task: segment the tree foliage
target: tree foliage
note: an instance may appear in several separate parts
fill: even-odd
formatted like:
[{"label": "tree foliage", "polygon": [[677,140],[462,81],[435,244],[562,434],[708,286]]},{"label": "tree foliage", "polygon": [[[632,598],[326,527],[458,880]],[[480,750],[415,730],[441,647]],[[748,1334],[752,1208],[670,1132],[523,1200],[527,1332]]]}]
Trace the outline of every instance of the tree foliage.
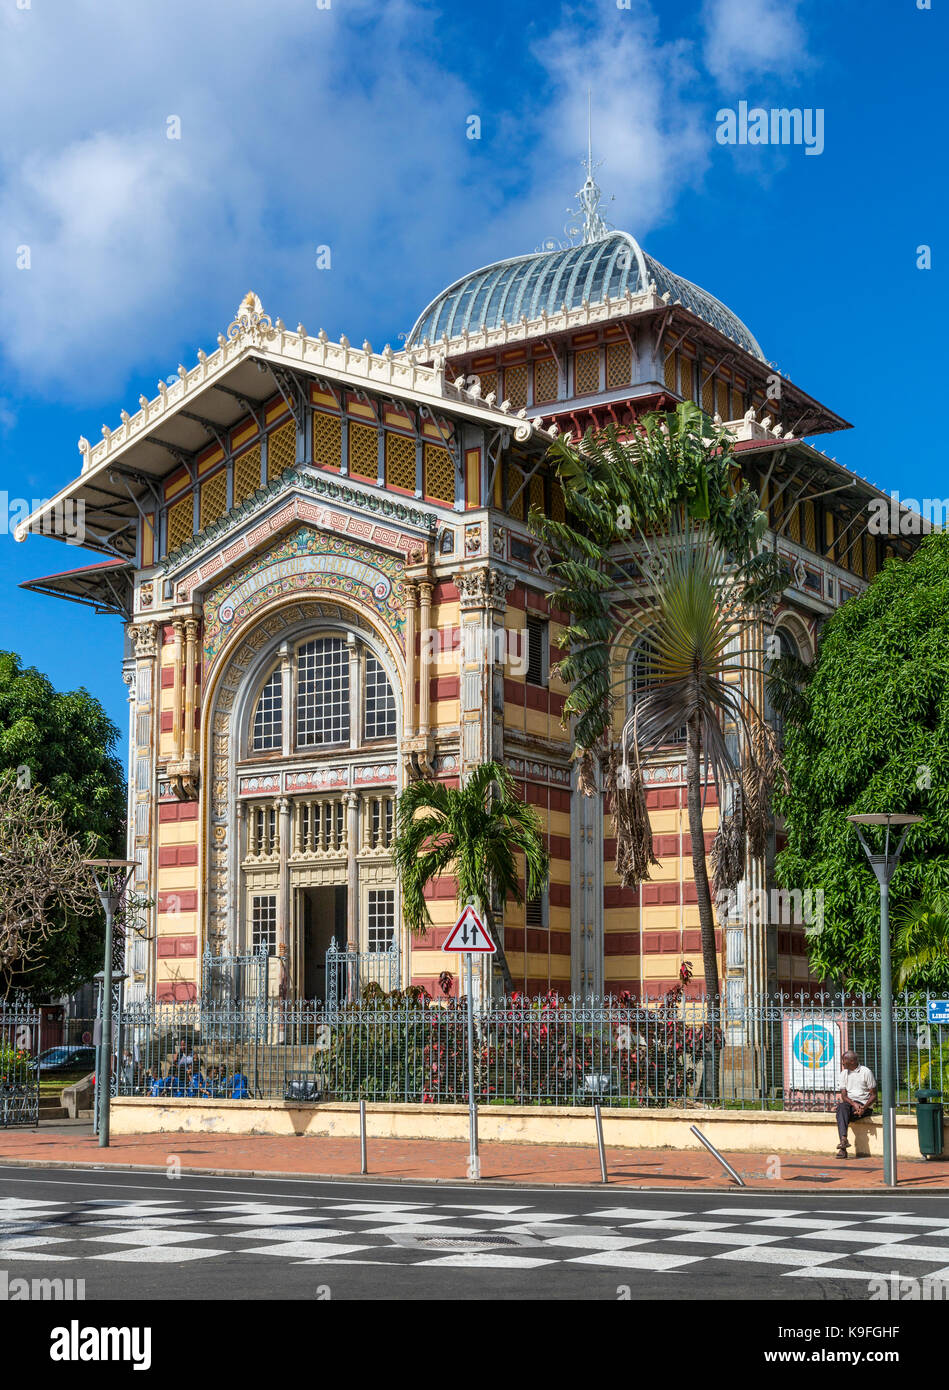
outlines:
[{"label": "tree foliage", "polygon": [[786,820],[788,844],[776,862],[779,881],[788,889],[823,891],[823,928],[808,938],[812,968],[822,980],[874,992],[879,986],[879,890],[847,815],[885,811],[921,814],[925,823],[911,829],[891,887],[892,908],[949,889],[949,534],[928,537],[910,561],[890,560],[865,592],[842,606],[825,624],[811,680],[801,693],[800,716],[788,726],[784,756],[791,787],[776,803]]},{"label": "tree foliage", "polygon": [[43,968],[51,940],[64,930],[67,920],[92,917],[96,900],[90,872],[83,862],[89,847],[63,827],[63,813],[39,787],[21,784],[14,773],[4,772],[0,774],[0,987],[6,994],[13,983],[28,984],[32,975]]},{"label": "tree foliage", "polygon": [[459,903],[473,898],[485,917],[497,950],[497,960],[508,992],[514,990],[509,968],[494,922],[492,900],[496,893],[502,903],[509,897],[520,903],[525,898],[519,884],[516,855],[524,855],[527,897],[535,897],[546,887],[549,871],[549,856],[540,822],[535,812],[518,797],[511,774],[499,764],[490,762],[475,766],[464,786],[457,788],[424,779],[410,783],[398,798],[394,859],[401,886],[405,924],[415,936],[424,935],[431,921],[423,892],[432,880],[451,873],[457,881]]},{"label": "tree foliage", "polygon": [[[125,770],[112,753],[120,734],[99,701],[83,689],[58,693],[48,678],[35,668],[25,667],[14,652],[0,652],[0,771],[19,772],[19,779],[44,792],[61,811],[63,830],[93,848],[96,856],[124,855],[126,800]],[[68,993],[101,969],[102,937],[101,914],[86,915],[67,908],[58,908],[57,928],[43,965],[18,982],[36,995]]]}]

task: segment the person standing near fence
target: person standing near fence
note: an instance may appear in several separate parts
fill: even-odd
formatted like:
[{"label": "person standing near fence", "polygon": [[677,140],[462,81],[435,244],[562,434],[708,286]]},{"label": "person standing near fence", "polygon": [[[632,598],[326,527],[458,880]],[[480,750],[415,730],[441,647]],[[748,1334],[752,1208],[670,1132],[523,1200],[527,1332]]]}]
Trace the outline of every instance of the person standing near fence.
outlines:
[{"label": "person standing near fence", "polygon": [[843,1070],[838,1081],[838,1100],[836,1111],[839,1139],[836,1155],[845,1159],[848,1155],[848,1129],[853,1120],[869,1116],[877,1097],[877,1083],[869,1068],[860,1064],[856,1053],[851,1050],[844,1053],[842,1060]]}]

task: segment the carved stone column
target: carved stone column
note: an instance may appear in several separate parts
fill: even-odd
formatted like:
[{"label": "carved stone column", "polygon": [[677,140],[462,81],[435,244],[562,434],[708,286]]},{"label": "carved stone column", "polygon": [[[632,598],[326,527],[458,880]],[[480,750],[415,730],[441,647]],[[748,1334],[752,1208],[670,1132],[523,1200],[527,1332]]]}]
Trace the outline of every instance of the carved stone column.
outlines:
[{"label": "carved stone column", "polygon": [[[423,660],[420,664],[419,677],[419,736],[428,737],[430,733],[430,674]],[[431,582],[423,581],[418,584],[419,598],[419,621],[423,644],[423,652],[431,626],[431,603],[433,587]]]},{"label": "carved stone column", "polygon": [[345,797],[347,824],[347,950],[359,950],[359,923],[358,900],[359,885],[357,856],[360,848],[359,837],[359,794],[350,790]]},{"label": "carved stone column", "polygon": [[488,565],[460,570],[454,577],[460,596],[462,637],[461,658],[461,736],[460,759],[463,776],[466,769],[503,756],[504,655],[505,645],[504,617],[508,594],[515,580]]},{"label": "carved stone column", "polygon": [[285,965],[289,965],[291,956],[290,941],[291,900],[289,870],[290,834],[290,802],[288,798],[283,797],[277,800],[279,867],[277,914],[277,950]]},{"label": "carved stone column", "polygon": [[415,684],[417,676],[416,659],[416,611],[418,592],[415,584],[407,582],[405,586],[405,648],[406,688],[403,709],[403,737],[408,740],[414,737],[416,728]]}]

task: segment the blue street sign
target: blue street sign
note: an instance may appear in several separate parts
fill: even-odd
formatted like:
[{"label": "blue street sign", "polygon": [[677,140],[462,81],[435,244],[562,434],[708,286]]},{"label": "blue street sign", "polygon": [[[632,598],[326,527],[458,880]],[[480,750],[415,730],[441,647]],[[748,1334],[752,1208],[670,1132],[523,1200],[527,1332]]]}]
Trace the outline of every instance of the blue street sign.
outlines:
[{"label": "blue street sign", "polygon": [[928,1022],[931,1024],[938,1024],[949,1025],[949,999],[928,1000]]}]

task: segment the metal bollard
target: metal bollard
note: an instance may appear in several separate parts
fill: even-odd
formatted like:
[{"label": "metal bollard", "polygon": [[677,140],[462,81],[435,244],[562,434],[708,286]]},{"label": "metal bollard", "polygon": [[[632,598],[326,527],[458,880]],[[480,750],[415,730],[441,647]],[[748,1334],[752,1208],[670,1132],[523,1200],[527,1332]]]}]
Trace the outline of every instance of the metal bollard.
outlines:
[{"label": "metal bollard", "polygon": [[360,1172],[364,1175],[368,1173],[367,1160],[366,1108],[366,1102],[362,1098],[359,1103],[360,1123],[360,1142],[361,1164]]},{"label": "metal bollard", "polygon": [[608,1178],[602,1122],[602,1116],[600,1104],[595,1102],[594,1107],[597,1135],[597,1139],[599,1159],[601,1174],[601,1180],[604,1184],[608,1183]]}]

